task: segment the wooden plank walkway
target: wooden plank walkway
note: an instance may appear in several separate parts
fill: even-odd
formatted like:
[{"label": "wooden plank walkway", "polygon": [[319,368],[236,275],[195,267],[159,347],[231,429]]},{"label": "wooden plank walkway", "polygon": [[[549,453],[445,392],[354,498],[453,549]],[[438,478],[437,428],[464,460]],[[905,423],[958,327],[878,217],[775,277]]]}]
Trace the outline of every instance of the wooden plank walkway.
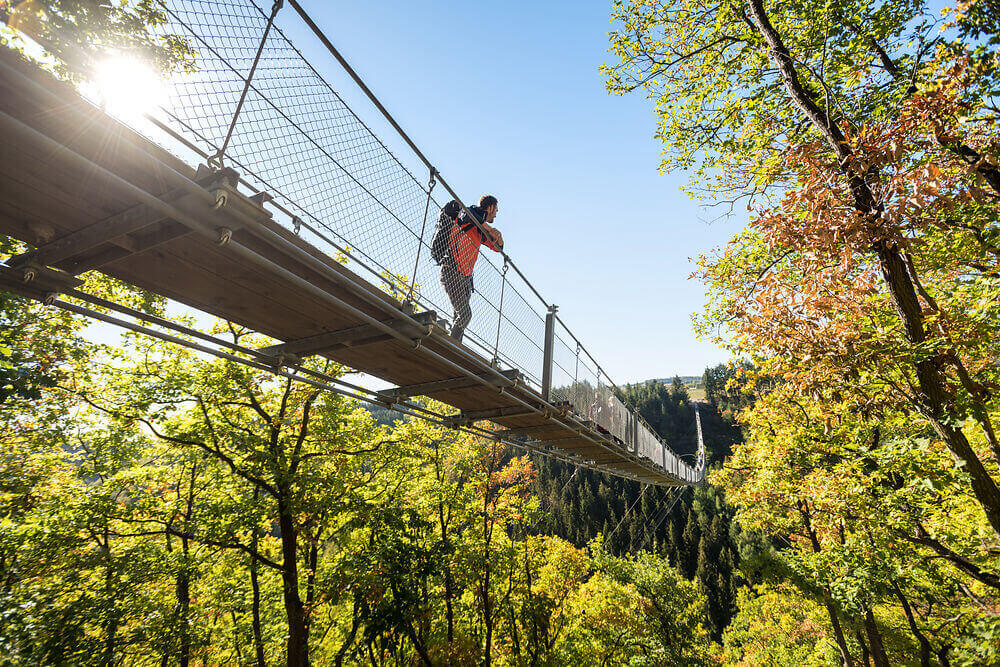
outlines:
[{"label": "wooden plank walkway", "polygon": [[236,173],[194,168],[81,99],[72,88],[8,54],[1,55],[0,66],[0,232],[29,244],[34,250],[9,260],[0,272],[0,288],[38,298],[79,284],[75,276],[92,269],[285,342],[264,351],[286,360],[317,353],[398,386],[382,394],[393,401],[424,394],[458,409],[456,424],[487,420],[498,425],[506,439],[530,439],[536,449],[555,448],[585,465],[657,485],[687,484],[654,462],[633,454],[604,431],[571,413],[567,404],[549,404],[515,372],[497,369],[489,361],[451,341],[433,313],[410,313],[403,305],[276,222],[265,208],[236,190]]}]

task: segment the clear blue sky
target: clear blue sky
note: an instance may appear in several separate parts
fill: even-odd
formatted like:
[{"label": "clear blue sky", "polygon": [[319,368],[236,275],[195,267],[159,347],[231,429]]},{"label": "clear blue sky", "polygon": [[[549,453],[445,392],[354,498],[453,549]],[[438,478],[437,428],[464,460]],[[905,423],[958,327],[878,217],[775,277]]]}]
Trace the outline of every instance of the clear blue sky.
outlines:
[{"label": "clear blue sky", "polygon": [[[305,8],[449,182],[468,202],[489,191],[502,201],[499,222],[508,252],[606,369],[619,383],[664,376],[701,374],[705,366],[726,360],[724,352],[694,338],[689,315],[703,306],[703,290],[699,282],[689,279],[694,256],[726,242],[743,221],[704,222],[719,215],[716,210],[704,210],[680,190],[685,174],[658,174],[660,145],[654,137],[655,123],[651,102],[640,96],[620,98],[607,95],[598,68],[607,58],[610,2],[443,2],[384,0],[376,3],[301,1]],[[362,99],[314,39],[305,39],[304,28],[287,5],[281,24],[309,58],[383,138],[391,135],[373,107]]]}]

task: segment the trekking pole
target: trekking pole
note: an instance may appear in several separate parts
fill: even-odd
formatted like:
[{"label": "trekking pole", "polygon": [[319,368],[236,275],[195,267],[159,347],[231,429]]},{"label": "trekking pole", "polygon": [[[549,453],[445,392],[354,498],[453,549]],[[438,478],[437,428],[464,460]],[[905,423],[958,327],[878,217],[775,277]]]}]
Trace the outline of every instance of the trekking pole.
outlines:
[{"label": "trekking pole", "polygon": [[414,298],[415,283],[425,235],[426,225],[430,205],[432,198],[432,192],[436,184],[436,179],[437,171],[434,167],[430,167],[430,175],[428,183],[427,197],[418,245],[417,253],[408,294],[405,303],[413,309],[414,303]]}]

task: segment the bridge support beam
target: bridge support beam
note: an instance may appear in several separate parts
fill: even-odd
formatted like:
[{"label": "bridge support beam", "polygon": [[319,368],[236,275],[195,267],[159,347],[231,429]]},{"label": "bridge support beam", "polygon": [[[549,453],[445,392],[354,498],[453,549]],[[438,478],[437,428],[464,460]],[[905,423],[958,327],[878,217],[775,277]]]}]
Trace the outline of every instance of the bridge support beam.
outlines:
[{"label": "bridge support beam", "polygon": [[0,265],[0,289],[26,297],[36,299],[45,303],[50,303],[58,294],[73,290],[84,283],[72,275],[57,269],[53,269],[29,262],[23,266],[17,268]]},{"label": "bridge support beam", "polygon": [[483,381],[498,387],[515,385],[519,380],[521,374],[515,370],[498,371],[505,379],[494,378],[492,374],[472,375],[453,378],[445,380],[422,383],[398,387],[378,392],[382,396],[394,401],[402,400],[414,396],[430,395],[443,392],[474,387],[481,385]]},{"label": "bridge support beam", "polygon": [[[325,353],[341,347],[350,347],[385,342],[393,337],[368,324],[358,326],[319,334],[259,349],[261,353],[276,356],[283,354],[291,354],[302,357]],[[412,326],[409,320],[401,319],[394,319],[382,322],[410,337],[420,337],[426,330]],[[412,318],[418,321],[424,327],[438,324],[437,314],[432,310],[413,314]]]},{"label": "bridge support beam", "polygon": [[544,401],[550,401],[553,360],[555,323],[555,318],[558,307],[554,305],[549,306],[545,321],[542,380],[541,394]]},{"label": "bridge support beam", "polygon": [[[521,406],[505,407],[466,411],[453,416],[451,420],[457,424],[467,424],[483,420],[493,420],[537,415],[538,411]],[[572,409],[572,404],[568,401],[557,401],[552,403],[558,410],[558,414],[565,414]]]}]

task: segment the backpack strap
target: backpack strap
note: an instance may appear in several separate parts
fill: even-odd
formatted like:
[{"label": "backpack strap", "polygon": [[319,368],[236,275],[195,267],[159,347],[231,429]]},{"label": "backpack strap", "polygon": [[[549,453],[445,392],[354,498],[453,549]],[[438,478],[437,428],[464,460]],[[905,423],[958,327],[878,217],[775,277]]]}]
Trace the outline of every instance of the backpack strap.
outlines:
[{"label": "backpack strap", "polygon": [[469,207],[469,212],[475,220],[465,219],[464,211],[460,214],[456,221],[459,223],[461,230],[465,232],[478,227],[477,222],[481,223],[476,214],[472,212],[472,207]]}]

